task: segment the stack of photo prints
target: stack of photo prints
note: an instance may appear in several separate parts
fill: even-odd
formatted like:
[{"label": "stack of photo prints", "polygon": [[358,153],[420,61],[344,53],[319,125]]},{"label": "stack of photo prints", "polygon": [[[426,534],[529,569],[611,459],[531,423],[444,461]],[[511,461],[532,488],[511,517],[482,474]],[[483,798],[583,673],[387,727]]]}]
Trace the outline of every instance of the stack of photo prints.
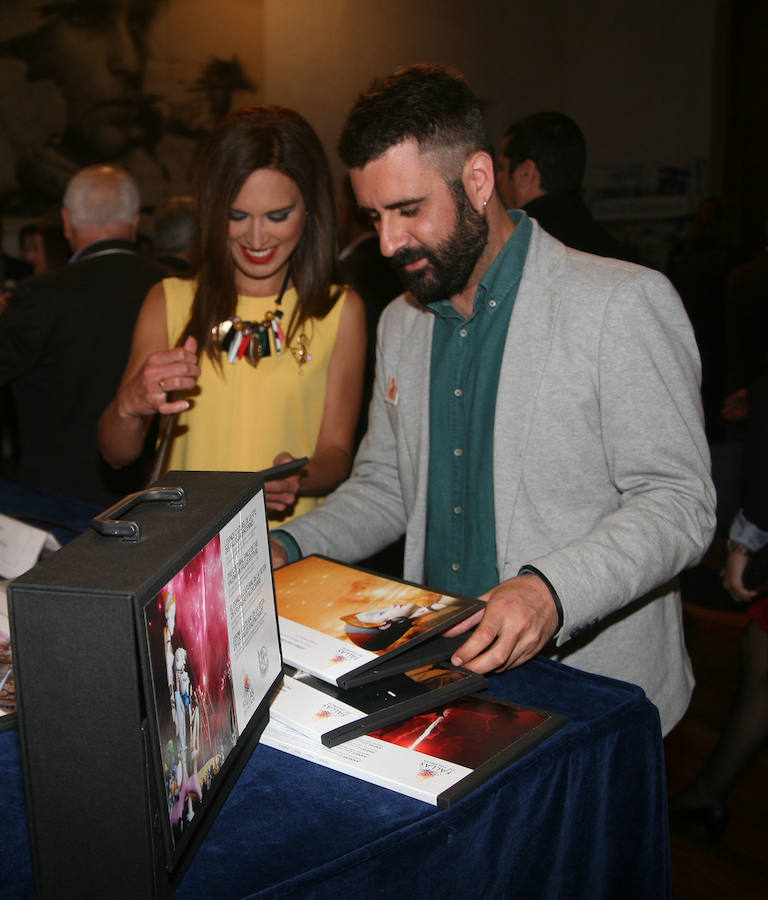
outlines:
[{"label": "stack of photo prints", "polygon": [[448,807],[565,724],[563,716],[476,694],[487,686],[485,677],[448,663],[452,653],[466,638],[442,638],[442,632],[484,607],[481,600],[441,593],[314,555],[274,571],[285,679],[270,708],[270,721],[260,740],[277,749],[441,807]]}]

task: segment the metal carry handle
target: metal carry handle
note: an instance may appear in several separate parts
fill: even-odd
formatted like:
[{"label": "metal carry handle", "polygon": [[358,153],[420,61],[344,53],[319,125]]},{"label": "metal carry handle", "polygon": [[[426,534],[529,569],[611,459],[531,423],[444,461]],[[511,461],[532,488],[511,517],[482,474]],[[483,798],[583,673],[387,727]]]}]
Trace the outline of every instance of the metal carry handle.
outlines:
[{"label": "metal carry handle", "polygon": [[141,536],[141,530],[138,522],[127,520],[120,520],[118,517],[126,513],[142,502],[157,501],[167,501],[172,509],[183,509],[186,505],[187,501],[184,489],[180,487],[154,487],[127,495],[119,501],[99,514],[91,520],[91,527],[101,535],[111,537],[120,537],[123,541],[138,542]]}]

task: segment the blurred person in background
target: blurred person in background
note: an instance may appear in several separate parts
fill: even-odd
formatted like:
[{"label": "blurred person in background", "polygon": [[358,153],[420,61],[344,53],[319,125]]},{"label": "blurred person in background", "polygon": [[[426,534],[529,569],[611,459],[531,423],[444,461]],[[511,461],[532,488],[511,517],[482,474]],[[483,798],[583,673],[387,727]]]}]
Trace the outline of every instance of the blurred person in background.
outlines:
[{"label": "blurred person in background", "polygon": [[106,506],[140,486],[146,475],[141,452],[134,467],[115,473],[100,457],[96,429],[98,418],[117,388],[129,351],[134,326],[145,292],[165,274],[157,264],[137,256],[135,245],[140,199],[137,184],[123,168],[98,164],[82,170],[70,180],[64,194],[62,210],[63,227],[74,253],[68,265],[24,280],[13,291],[0,321],[0,384],[12,384],[21,446],[16,478],[32,486],[78,500]]},{"label": "blurred person in background", "polygon": [[169,274],[182,276],[191,273],[197,266],[199,251],[199,235],[195,200],[190,196],[179,196],[171,198],[159,207],[155,214],[154,251],[157,261],[167,269]]},{"label": "blurred person in background", "polygon": [[63,224],[59,218],[47,218],[36,224],[26,225],[19,230],[19,244],[22,257],[33,265],[33,274],[40,274],[61,267],[68,262],[72,254],[71,246],[64,232]]}]

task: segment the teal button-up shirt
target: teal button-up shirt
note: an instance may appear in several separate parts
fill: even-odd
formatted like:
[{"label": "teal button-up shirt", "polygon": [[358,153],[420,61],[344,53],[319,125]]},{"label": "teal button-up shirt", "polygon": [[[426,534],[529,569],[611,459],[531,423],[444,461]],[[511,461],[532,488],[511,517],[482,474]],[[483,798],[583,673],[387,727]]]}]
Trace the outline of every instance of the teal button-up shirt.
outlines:
[{"label": "teal button-up shirt", "polygon": [[475,295],[473,315],[466,319],[445,299],[428,305],[435,314],[431,356],[430,391],[430,448],[426,548],[425,553],[426,583],[435,589],[477,597],[499,583],[496,549],[493,480],[493,441],[497,389],[506,338],[532,231],[531,221],[522,210],[509,212],[517,227],[483,277]]}]

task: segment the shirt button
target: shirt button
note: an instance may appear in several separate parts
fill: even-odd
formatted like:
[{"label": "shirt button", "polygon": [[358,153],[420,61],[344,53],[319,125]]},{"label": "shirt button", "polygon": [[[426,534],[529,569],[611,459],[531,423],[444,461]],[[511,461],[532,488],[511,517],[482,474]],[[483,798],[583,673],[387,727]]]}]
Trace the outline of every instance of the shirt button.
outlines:
[{"label": "shirt button", "polygon": [[453,452],[454,452],[454,456],[459,457],[463,456],[463,452],[462,448],[455,448]]},{"label": "shirt button", "polygon": [[454,514],[458,515],[462,514],[463,510],[463,508],[462,507],[457,505],[453,509]]},{"label": "shirt button", "polygon": [[452,571],[457,572],[460,570],[460,564],[457,562],[451,563],[451,567]]},{"label": "shirt button", "polygon": [[461,338],[465,338],[468,334],[468,330],[465,328],[461,328],[459,331],[459,335]]},{"label": "shirt button", "polygon": [[464,391],[460,388],[456,388],[453,393],[454,393],[454,396],[458,398],[462,397]]},{"label": "shirt button", "polygon": [[490,308],[495,308],[497,305],[497,301],[491,299],[488,304]]}]

